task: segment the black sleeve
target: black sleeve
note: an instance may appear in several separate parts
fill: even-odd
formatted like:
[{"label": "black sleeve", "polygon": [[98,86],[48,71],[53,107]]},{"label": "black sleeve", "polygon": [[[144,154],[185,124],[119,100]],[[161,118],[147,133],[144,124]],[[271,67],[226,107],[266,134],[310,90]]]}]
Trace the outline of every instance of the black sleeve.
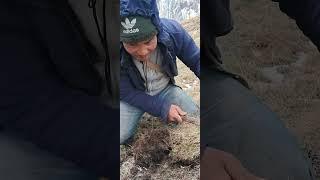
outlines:
[{"label": "black sleeve", "polygon": [[280,7],[281,11],[285,13],[290,17],[296,21],[296,23],[306,36],[310,38],[310,39],[320,50],[320,1],[318,0],[274,0],[272,1],[278,2]]},{"label": "black sleeve", "polygon": [[233,23],[231,14],[230,9],[230,1],[228,0],[212,0],[208,1],[202,1],[201,4],[201,28],[205,34],[210,34],[216,36],[221,36],[226,34],[230,32],[233,28]]},{"label": "black sleeve", "polygon": [[14,130],[30,141],[44,149],[65,159],[73,162],[93,173],[113,179],[119,179],[119,109],[112,109],[100,103],[98,97],[92,96],[80,89],[71,88],[60,76],[51,62],[46,49],[42,47],[33,31],[25,8],[17,5],[8,1],[0,6],[0,116],[0,122],[4,128]]}]

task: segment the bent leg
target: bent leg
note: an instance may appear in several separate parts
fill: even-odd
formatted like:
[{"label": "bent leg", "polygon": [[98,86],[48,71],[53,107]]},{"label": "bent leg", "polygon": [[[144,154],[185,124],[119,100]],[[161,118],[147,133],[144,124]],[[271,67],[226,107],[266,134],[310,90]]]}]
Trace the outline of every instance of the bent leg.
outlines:
[{"label": "bent leg", "polygon": [[202,123],[201,128],[201,140],[202,146],[208,146],[231,153],[237,157],[243,164],[247,168],[256,175],[268,179],[301,179],[308,180],[312,178],[310,165],[303,155],[297,143],[296,139],[292,136],[276,114],[261,102],[256,96],[234,79],[213,70],[203,68],[201,74],[201,119]]},{"label": "bent leg", "polygon": [[138,126],[138,124],[141,118],[144,113],[143,111],[133,106],[132,106],[125,102],[121,101],[120,102],[120,144],[124,144],[129,138],[133,136]]},{"label": "bent leg", "polygon": [[178,105],[181,109],[189,114],[191,114],[196,117],[199,117],[199,114],[200,110],[198,105],[193,101],[191,97],[186,94],[180,87],[174,85],[170,85],[159,94],[160,98],[163,98],[170,102],[169,104],[173,104]]}]

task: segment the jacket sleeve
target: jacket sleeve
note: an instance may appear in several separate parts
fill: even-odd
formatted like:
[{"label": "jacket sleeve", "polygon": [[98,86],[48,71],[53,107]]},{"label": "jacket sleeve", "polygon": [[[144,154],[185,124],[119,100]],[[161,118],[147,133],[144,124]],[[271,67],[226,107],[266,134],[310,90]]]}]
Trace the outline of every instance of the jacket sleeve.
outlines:
[{"label": "jacket sleeve", "polygon": [[[213,35],[217,37],[219,36],[223,36],[229,33],[233,28],[233,22],[232,15],[230,9],[230,0],[212,0],[210,1],[202,1],[201,4],[201,22],[205,22],[206,23],[201,23],[201,31],[205,33],[205,34],[209,34]],[[204,37],[208,37],[206,36],[201,36]],[[201,35],[203,34],[202,32]]]},{"label": "jacket sleeve", "polygon": [[149,113],[150,114],[157,117],[161,117],[163,120],[167,120],[167,116],[169,111],[170,105],[167,101],[160,99],[158,95],[153,96],[147,95],[144,91],[136,89],[132,84],[129,78],[127,73],[123,70],[121,70],[120,83],[120,100],[125,102],[142,110]]},{"label": "jacket sleeve", "polygon": [[279,3],[280,9],[290,17],[296,21],[296,23],[306,36],[309,37],[312,42],[320,49],[320,1],[318,0],[272,0]]},{"label": "jacket sleeve", "polygon": [[177,22],[172,20],[173,26],[174,24],[175,29],[172,34],[175,37],[171,38],[173,39],[177,57],[194,72],[197,77],[200,77],[200,50],[197,46],[192,38],[182,26]]}]

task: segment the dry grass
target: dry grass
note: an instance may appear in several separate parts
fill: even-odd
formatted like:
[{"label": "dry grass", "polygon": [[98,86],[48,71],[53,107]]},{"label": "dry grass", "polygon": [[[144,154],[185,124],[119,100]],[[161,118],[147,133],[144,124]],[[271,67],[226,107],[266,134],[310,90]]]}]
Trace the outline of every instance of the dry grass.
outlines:
[{"label": "dry grass", "polygon": [[[170,135],[168,129],[163,125],[159,123],[155,126],[145,120],[142,124],[134,142],[132,149],[134,153],[134,158],[136,164],[142,167],[148,168],[153,167],[161,163],[168,158],[171,150],[171,146]],[[155,122],[159,122],[159,120],[155,120]]]},{"label": "dry grass", "polygon": [[198,160],[200,153],[200,126],[187,122],[183,123],[179,125],[173,124],[163,124],[159,119],[147,117],[142,121],[135,139],[131,149],[134,153],[135,160],[137,165],[148,168],[161,163],[165,160],[173,164],[175,163],[184,162],[191,163]]},{"label": "dry grass", "polygon": [[174,125],[164,125],[159,119],[146,115],[140,125],[137,133],[131,146],[121,146],[121,179],[181,179],[179,178],[188,179],[197,179],[200,174],[199,168],[200,142],[200,129],[198,125],[187,123],[178,126]]},{"label": "dry grass", "polygon": [[[175,78],[176,79],[177,85],[181,86],[184,91],[186,91],[186,93],[192,97],[197,104],[200,104],[200,80],[195,76],[193,72],[189,71],[191,70],[179,60],[178,59],[177,63],[179,74],[180,75]],[[193,38],[199,48],[200,44],[200,17],[195,17],[193,18],[185,21],[181,23],[182,25]]]},{"label": "dry grass", "polygon": [[174,161],[190,162],[195,161],[199,158],[200,152],[200,126],[186,122],[179,126],[170,128],[170,137],[172,144],[172,151],[170,155]]}]

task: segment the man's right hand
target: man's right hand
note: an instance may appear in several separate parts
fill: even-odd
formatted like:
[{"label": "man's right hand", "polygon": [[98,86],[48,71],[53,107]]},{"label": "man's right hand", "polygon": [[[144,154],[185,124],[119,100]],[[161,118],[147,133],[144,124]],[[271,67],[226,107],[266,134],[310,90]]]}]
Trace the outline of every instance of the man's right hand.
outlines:
[{"label": "man's right hand", "polygon": [[256,176],[252,174],[242,166],[241,162],[232,155],[228,153],[215,149],[210,148],[206,148],[201,158],[201,180],[263,180],[263,178],[256,177]]},{"label": "man's right hand", "polygon": [[172,104],[170,107],[168,115],[168,121],[171,122],[176,122],[181,123],[183,121],[181,116],[185,116],[187,113],[182,110],[179,106],[175,105]]}]

